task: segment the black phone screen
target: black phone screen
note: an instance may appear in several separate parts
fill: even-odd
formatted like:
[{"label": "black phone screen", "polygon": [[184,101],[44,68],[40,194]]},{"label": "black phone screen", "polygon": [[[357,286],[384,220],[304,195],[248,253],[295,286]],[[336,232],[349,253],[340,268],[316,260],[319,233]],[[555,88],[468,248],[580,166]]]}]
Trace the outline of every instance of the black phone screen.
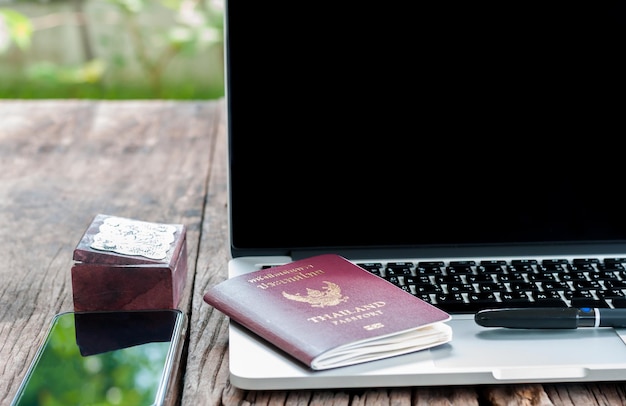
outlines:
[{"label": "black phone screen", "polygon": [[55,316],[46,338],[36,355],[11,405],[159,405],[163,403],[170,381],[178,362],[184,327],[184,316],[182,312],[173,310],[77,313],[67,312]]}]

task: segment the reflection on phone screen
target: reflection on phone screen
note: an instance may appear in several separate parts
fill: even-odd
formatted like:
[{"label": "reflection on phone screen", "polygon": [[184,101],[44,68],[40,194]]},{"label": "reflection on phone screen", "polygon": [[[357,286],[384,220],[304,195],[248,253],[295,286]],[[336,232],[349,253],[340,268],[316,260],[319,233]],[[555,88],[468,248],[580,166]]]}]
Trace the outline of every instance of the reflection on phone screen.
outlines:
[{"label": "reflection on phone screen", "polygon": [[83,313],[65,313],[55,316],[49,334],[38,353],[14,401],[15,405],[154,405],[162,402],[167,385],[178,339],[181,312],[174,310],[158,311]]}]

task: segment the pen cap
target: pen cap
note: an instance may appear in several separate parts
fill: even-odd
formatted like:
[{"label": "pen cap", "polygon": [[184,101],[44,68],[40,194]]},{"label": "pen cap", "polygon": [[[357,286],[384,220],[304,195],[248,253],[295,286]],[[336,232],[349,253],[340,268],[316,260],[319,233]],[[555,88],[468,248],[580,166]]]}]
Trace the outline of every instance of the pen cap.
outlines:
[{"label": "pen cap", "polygon": [[508,309],[498,309],[482,310],[475,314],[475,319],[476,323],[485,327],[501,327],[530,329],[534,328],[567,329],[574,329],[578,327],[577,314],[578,309],[572,308],[530,308]]},{"label": "pen cap", "polygon": [[619,328],[626,327],[626,308],[621,308],[609,309],[601,308],[596,310],[600,313],[600,318],[599,327],[614,327]]}]

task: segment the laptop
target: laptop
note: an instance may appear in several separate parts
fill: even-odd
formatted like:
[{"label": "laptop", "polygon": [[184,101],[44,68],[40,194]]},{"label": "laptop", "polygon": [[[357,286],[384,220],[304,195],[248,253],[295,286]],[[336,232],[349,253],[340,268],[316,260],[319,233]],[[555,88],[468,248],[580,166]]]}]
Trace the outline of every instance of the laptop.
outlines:
[{"label": "laptop", "polygon": [[[556,306],[624,307],[626,287],[626,202],[623,198],[626,166],[621,148],[624,84],[621,67],[626,9],[621,2],[518,3],[486,2],[318,4],[226,1],[225,8],[226,103],[228,108],[230,261],[229,277],[323,253],[337,253],[396,283],[399,287],[452,313],[453,341],[437,348],[359,365],[313,372],[249,332],[231,323],[229,345],[231,383],[239,388],[256,390],[602,381],[626,379],[626,330],[609,328],[585,328],[561,330],[486,328],[475,324],[474,313],[483,307]],[[485,272],[492,286],[474,293],[463,289],[478,288]]]}]

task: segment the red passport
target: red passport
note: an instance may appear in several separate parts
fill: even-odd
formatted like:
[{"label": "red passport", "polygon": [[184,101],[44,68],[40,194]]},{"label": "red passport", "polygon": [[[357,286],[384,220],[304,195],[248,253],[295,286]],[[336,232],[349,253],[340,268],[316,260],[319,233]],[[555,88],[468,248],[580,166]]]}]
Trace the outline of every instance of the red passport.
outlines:
[{"label": "red passport", "polygon": [[366,362],[430,348],[452,341],[452,330],[445,322],[451,318],[449,314],[399,288],[386,280],[369,272],[338,255],[325,254],[231,278],[216,285],[204,293],[204,301],[251,331],[316,371]]}]

